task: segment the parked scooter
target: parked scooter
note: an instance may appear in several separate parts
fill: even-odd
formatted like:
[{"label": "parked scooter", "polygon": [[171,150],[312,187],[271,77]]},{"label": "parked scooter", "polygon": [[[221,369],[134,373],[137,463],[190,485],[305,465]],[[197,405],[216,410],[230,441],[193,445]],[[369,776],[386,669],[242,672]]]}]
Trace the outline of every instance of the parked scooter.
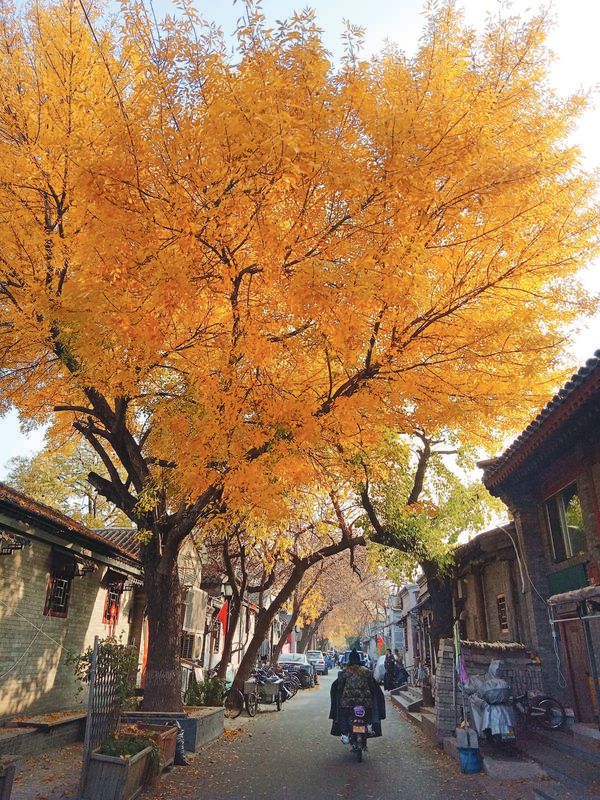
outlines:
[{"label": "parked scooter", "polygon": [[501,666],[501,660],[495,660],[491,662],[485,676],[472,676],[464,686],[465,693],[469,698],[473,725],[479,736],[485,736],[492,741],[506,743],[515,741],[515,725],[512,705],[510,698],[511,691],[509,683],[498,676]]}]

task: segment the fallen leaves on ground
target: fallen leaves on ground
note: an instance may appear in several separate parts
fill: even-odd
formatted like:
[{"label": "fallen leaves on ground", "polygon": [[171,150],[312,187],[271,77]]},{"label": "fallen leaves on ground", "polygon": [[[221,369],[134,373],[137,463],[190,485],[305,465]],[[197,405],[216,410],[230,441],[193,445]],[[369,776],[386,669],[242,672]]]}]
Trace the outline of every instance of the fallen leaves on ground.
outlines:
[{"label": "fallen leaves on ground", "polygon": [[241,727],[236,728],[224,730],[222,737],[227,741],[232,741],[236,739],[242,731]]}]

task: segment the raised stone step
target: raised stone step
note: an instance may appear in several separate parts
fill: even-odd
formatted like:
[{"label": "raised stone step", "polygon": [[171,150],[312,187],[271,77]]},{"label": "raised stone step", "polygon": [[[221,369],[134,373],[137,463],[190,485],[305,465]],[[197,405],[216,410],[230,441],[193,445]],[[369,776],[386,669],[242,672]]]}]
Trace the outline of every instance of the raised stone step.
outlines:
[{"label": "raised stone step", "polygon": [[0,730],[0,754],[29,754],[32,750],[32,736],[37,732],[35,728],[6,728],[2,727]]},{"label": "raised stone step", "polygon": [[483,758],[483,768],[485,773],[495,780],[505,781],[526,780],[537,780],[544,779],[548,776],[545,771],[537,762],[519,757],[507,757],[500,755],[487,753]]},{"label": "raised stone step", "polygon": [[436,718],[434,709],[429,707],[421,707],[420,711],[421,717],[421,727],[424,733],[432,740],[437,741]]},{"label": "raised stone step", "polygon": [[[595,731],[587,726],[582,726],[577,722],[573,727],[572,732],[562,731],[546,731],[540,728],[532,729],[528,732],[528,736],[537,739],[555,750],[566,753],[589,763],[600,765],[600,732]],[[594,734],[598,732],[598,738]]]},{"label": "raised stone step", "polygon": [[421,691],[412,687],[404,690],[398,688],[391,693],[392,700],[408,711],[418,711],[423,703],[423,699]]}]

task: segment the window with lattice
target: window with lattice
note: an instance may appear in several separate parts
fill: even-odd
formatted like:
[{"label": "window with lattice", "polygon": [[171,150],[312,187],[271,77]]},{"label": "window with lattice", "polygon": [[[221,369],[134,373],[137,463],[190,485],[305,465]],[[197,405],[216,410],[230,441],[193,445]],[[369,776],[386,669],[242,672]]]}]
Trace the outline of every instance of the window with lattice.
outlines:
[{"label": "window with lattice", "polygon": [[103,623],[111,625],[116,625],[119,617],[121,604],[121,599],[123,588],[121,584],[115,584],[109,586],[107,590],[103,614]]},{"label": "window with lattice", "polygon": [[499,594],[501,595],[497,595],[497,603],[498,619],[499,623],[500,633],[505,634],[509,633],[508,617],[507,608],[506,598],[504,594]]},{"label": "window with lattice", "polygon": [[66,578],[51,574],[49,579],[48,588],[44,613],[47,616],[62,617],[67,617],[71,590],[72,578]]}]

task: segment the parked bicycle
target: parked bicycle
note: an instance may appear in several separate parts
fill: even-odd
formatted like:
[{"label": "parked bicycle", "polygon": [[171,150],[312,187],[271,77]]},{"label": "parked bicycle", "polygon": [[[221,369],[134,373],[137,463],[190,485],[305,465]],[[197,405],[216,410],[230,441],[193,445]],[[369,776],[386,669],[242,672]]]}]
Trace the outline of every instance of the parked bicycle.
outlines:
[{"label": "parked bicycle", "polygon": [[[221,702],[224,708],[224,714],[227,719],[236,719],[241,713],[245,704],[245,698],[242,692],[232,686],[226,687],[223,690],[221,697]],[[215,678],[217,675],[217,669],[207,670],[207,678]]]}]

